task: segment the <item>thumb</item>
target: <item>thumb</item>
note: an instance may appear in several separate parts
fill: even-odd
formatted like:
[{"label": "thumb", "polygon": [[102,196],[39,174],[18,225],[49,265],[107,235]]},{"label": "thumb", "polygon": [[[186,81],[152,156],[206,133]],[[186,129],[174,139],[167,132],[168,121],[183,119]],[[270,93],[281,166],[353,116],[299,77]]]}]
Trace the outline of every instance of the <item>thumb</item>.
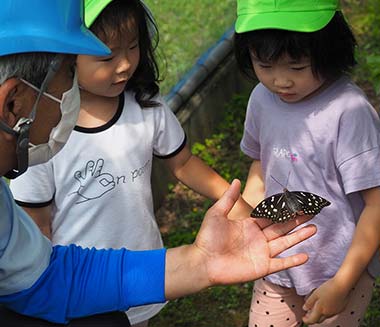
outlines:
[{"label": "thumb", "polygon": [[241,183],[238,179],[234,179],[230,186],[229,187],[218,201],[216,202],[215,207],[219,210],[223,211],[223,213],[227,215],[230,211],[234,205],[238,198],[239,200]]},{"label": "thumb", "polygon": [[316,297],[315,292],[312,292],[312,293],[306,300],[302,308],[305,311],[311,310],[315,304],[315,303],[317,300],[317,295]]}]

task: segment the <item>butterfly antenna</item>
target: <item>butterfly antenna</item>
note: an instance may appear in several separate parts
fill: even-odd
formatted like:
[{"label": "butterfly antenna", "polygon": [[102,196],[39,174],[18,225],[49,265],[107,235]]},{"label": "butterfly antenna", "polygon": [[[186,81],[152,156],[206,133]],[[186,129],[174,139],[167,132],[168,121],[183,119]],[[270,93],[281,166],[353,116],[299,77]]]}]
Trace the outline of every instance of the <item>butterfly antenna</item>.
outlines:
[{"label": "butterfly antenna", "polygon": [[286,185],[287,188],[288,184],[288,183],[290,175],[290,170],[289,170],[286,182],[285,186]]},{"label": "butterfly antenna", "polygon": [[274,176],[270,175],[273,180],[275,181],[284,188],[285,188],[285,186],[277,180]]}]

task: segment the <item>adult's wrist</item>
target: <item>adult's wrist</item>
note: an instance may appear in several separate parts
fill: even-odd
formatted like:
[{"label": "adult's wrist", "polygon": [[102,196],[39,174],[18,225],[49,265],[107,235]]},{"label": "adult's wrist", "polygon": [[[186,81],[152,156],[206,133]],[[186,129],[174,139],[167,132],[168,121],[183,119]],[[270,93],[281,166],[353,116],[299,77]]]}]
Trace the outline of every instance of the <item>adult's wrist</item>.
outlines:
[{"label": "adult's wrist", "polygon": [[195,245],[191,244],[167,250],[166,259],[165,284],[165,295],[167,300],[175,299],[187,295],[195,293],[210,286],[211,286],[210,280],[207,271],[207,255],[199,248]]}]

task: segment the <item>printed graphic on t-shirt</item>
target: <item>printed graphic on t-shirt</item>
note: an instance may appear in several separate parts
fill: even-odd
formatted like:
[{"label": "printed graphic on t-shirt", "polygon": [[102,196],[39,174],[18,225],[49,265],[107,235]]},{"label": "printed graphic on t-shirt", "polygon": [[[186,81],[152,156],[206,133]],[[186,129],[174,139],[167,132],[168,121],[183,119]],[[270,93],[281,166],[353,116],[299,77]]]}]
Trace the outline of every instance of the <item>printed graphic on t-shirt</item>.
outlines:
[{"label": "printed graphic on t-shirt", "polygon": [[99,199],[107,193],[113,191],[118,185],[125,184],[129,181],[133,183],[143,176],[149,169],[151,160],[149,160],[141,167],[131,170],[129,178],[125,175],[121,176],[115,176],[108,172],[104,168],[104,159],[93,160],[89,160],[85,165],[84,169],[76,171],[73,176],[76,181],[76,190],[68,195],[72,196],[77,195],[78,199],[75,204],[83,203],[92,200]]},{"label": "printed graphic on t-shirt", "polygon": [[78,188],[75,192],[71,193],[71,195],[76,194],[81,198],[75,203],[77,204],[82,203],[87,201],[97,199],[101,197],[108,192],[114,189],[116,185],[114,177],[110,173],[103,172],[104,160],[99,158],[96,162],[92,160],[87,162],[83,171],[78,170],[74,174],[75,180],[79,183]]},{"label": "printed graphic on t-shirt", "polygon": [[149,168],[150,160],[148,160],[142,167],[135,169],[131,171],[131,176],[132,182],[135,182],[135,180],[145,174],[148,168]]},{"label": "printed graphic on t-shirt", "polygon": [[273,149],[273,153],[275,157],[280,158],[288,159],[293,163],[297,162],[299,160],[298,155],[298,154],[289,150],[285,148],[278,147],[274,147]]}]

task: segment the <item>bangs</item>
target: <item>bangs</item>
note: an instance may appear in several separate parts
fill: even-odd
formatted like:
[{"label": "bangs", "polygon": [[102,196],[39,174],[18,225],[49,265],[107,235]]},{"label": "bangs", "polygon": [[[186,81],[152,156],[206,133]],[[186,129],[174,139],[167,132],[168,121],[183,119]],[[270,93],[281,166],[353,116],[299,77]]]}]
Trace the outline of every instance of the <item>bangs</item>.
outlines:
[{"label": "bangs", "polygon": [[110,20],[110,16],[104,15],[92,25],[91,29],[102,41],[106,43],[110,43],[116,41],[120,41],[126,35],[130,36],[127,38],[138,38],[139,34],[138,22],[134,13],[130,12],[126,14],[125,11],[118,11],[117,15],[114,15]]},{"label": "bangs", "polygon": [[270,30],[259,30],[250,36],[249,43],[249,49],[250,53],[256,56],[261,62],[275,62],[285,55],[289,56],[295,60],[299,60],[305,57],[310,57],[310,39],[303,33],[290,33],[284,30],[268,29]]}]

